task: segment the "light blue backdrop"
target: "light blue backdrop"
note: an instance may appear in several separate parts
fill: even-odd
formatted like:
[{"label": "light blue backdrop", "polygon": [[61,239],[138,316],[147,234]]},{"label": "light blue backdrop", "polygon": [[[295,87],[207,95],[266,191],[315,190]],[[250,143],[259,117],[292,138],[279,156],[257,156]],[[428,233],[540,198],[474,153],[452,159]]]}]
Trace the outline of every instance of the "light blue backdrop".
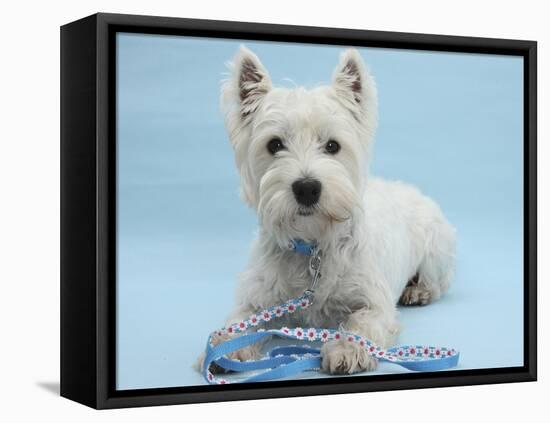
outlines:
[{"label": "light blue backdrop", "polygon": [[[221,326],[232,305],[236,274],[244,269],[256,225],[255,215],[238,198],[238,180],[218,104],[220,82],[226,71],[224,63],[235,54],[241,41],[129,34],[117,35],[118,244],[117,273],[117,388],[122,389],[203,385],[202,377],[190,367],[204,346],[208,332]],[[439,203],[458,231],[457,277],[454,286],[443,299],[425,308],[401,308],[402,331],[399,342],[427,343],[454,346],[462,351],[460,369],[517,366],[523,363],[522,157],[522,59],[518,57],[361,48],[361,53],[376,77],[379,92],[380,118],[372,170],[374,174],[415,184]],[[285,78],[291,78],[298,85],[312,86],[329,80],[342,47],[262,42],[246,42],[260,57],[276,83],[293,86]],[[388,364],[380,366],[378,373],[401,371]]]}]

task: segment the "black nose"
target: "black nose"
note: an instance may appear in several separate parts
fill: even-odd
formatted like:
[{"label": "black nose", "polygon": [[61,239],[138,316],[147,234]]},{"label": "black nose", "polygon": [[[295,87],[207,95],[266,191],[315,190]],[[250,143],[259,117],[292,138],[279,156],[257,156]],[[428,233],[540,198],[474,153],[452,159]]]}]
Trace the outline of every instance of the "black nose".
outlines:
[{"label": "black nose", "polygon": [[292,189],[297,202],[302,205],[307,206],[311,206],[317,203],[320,197],[321,191],[321,184],[318,180],[306,178],[295,181],[292,185]]}]

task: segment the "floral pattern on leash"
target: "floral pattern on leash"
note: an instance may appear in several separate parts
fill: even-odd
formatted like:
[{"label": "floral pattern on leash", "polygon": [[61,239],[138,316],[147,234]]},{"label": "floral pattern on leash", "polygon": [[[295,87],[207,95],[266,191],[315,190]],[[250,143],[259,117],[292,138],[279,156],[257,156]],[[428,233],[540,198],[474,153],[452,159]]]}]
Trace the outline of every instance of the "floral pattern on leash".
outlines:
[{"label": "floral pattern on leash", "polygon": [[[382,349],[369,340],[356,334],[344,332],[339,330],[323,328],[310,328],[304,329],[299,327],[293,328],[283,327],[279,329],[258,329],[257,332],[262,332],[296,340],[312,342],[318,341],[325,342],[344,339],[348,342],[353,342],[366,349],[367,353],[378,360],[391,362],[396,364],[415,361],[420,362],[453,357],[458,355],[458,351],[451,348],[421,345],[404,345],[387,349]],[[208,339],[208,344],[210,348],[216,347],[212,342],[212,337],[215,333],[219,336],[246,333],[249,328],[258,326],[261,322],[268,322],[272,320],[307,308],[312,304],[312,293],[306,292],[301,296],[290,300],[280,305],[271,307],[252,315],[247,319],[233,324],[220,330],[213,332]],[[230,384],[229,380],[222,378],[218,378],[205,367],[204,372],[206,381],[210,384]],[[292,355],[297,360],[308,358],[312,354]]]}]

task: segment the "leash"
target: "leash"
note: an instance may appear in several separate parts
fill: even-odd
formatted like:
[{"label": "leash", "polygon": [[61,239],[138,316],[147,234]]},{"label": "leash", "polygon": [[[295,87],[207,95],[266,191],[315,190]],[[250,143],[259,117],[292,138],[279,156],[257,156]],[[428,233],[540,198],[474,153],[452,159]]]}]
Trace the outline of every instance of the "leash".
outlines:
[{"label": "leash", "polygon": [[[327,328],[301,328],[259,329],[253,332],[246,332],[260,324],[306,309],[313,303],[315,287],[321,275],[321,252],[315,245],[299,240],[294,240],[289,245],[289,249],[310,257],[309,264],[312,277],[310,285],[301,296],[289,300],[283,304],[267,308],[243,320],[211,333],[208,338],[203,367],[203,375],[208,384],[226,384],[236,382],[217,377],[209,370],[212,363],[232,372],[251,372],[264,370],[236,383],[259,382],[290,377],[309,370],[319,370],[321,366],[321,358],[320,349],[308,346],[284,346],[272,348],[263,358],[257,360],[243,361],[228,359],[228,354],[254,344],[266,338],[274,337],[312,342],[327,342],[333,340],[342,340],[355,343],[366,350],[369,355],[380,361],[393,363],[412,371],[436,371],[452,368],[458,364],[459,352],[452,348],[421,345],[403,345],[385,349],[379,347],[369,340],[353,333]],[[213,337],[242,334],[230,340],[217,345],[213,345]]]}]

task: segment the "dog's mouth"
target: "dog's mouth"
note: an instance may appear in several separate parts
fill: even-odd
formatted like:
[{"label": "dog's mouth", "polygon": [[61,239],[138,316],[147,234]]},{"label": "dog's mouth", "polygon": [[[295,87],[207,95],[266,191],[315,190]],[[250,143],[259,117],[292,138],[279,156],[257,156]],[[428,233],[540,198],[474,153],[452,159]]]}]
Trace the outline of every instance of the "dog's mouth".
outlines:
[{"label": "dog's mouth", "polygon": [[304,208],[302,207],[298,209],[297,214],[300,216],[310,216],[314,214],[314,209],[310,207]]}]

